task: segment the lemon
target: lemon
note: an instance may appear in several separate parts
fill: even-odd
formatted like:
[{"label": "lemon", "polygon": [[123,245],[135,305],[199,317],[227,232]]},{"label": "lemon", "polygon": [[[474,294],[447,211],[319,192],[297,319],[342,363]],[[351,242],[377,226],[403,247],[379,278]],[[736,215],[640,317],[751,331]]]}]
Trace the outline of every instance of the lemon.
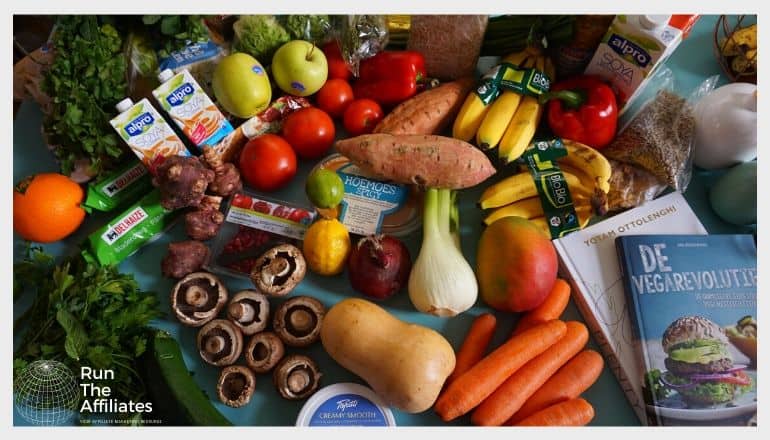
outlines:
[{"label": "lemon", "polygon": [[314,273],[326,276],[335,275],[342,272],[351,249],[351,244],[349,234],[345,226],[336,219],[321,219],[310,226],[306,232],[303,244],[303,251],[307,264]]},{"label": "lemon", "polygon": [[319,208],[326,209],[333,208],[339,204],[342,200],[344,195],[344,185],[342,180],[338,174],[330,170],[324,169],[319,169],[312,172],[308,177],[306,184],[306,194],[313,205]]}]

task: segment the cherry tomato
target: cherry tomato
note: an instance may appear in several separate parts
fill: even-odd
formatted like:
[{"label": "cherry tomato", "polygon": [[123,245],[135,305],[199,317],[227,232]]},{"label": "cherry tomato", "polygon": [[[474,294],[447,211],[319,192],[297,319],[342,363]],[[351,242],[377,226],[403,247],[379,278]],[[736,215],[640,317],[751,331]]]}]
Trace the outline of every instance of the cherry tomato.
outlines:
[{"label": "cherry tomato", "polygon": [[252,198],[247,195],[239,193],[236,193],[233,197],[232,205],[238,207],[246,209],[251,209],[252,203]]},{"label": "cherry tomato", "polygon": [[328,114],[319,108],[311,107],[298,110],[290,114],[284,121],[282,135],[291,146],[299,157],[303,159],[316,159],[324,156],[334,142],[335,134],[334,122]]},{"label": "cherry tomato", "polygon": [[328,79],[338,79],[347,80],[351,77],[351,73],[342,57],[338,42],[335,40],[328,43],[322,47],[322,50],[326,56],[328,68]]},{"label": "cherry tomato", "polygon": [[311,218],[310,217],[310,213],[304,210],[300,209],[295,209],[291,214],[289,217],[289,220],[294,221],[299,223],[303,223],[303,220]]},{"label": "cherry tomato", "polygon": [[284,206],[278,205],[273,209],[272,214],[273,216],[281,218],[289,219],[292,213],[292,209]]},{"label": "cherry tomato", "polygon": [[271,210],[270,204],[268,202],[259,200],[255,202],[254,203],[252,209],[256,212],[267,214],[269,214]]},{"label": "cherry tomato", "polygon": [[316,94],[316,102],[319,108],[325,111],[331,116],[335,118],[341,117],[347,107],[354,99],[352,87],[345,80],[339,79],[329,79]]},{"label": "cherry tomato", "polygon": [[349,135],[354,136],[371,133],[374,128],[383,117],[383,111],[378,103],[370,99],[357,99],[350,103],[344,113],[343,120],[343,124]]},{"label": "cherry tomato", "polygon": [[242,177],[249,186],[261,191],[274,191],[286,185],[294,176],[296,172],[297,160],[293,149],[286,140],[274,134],[264,134],[251,140],[244,146],[239,159],[239,166]]}]

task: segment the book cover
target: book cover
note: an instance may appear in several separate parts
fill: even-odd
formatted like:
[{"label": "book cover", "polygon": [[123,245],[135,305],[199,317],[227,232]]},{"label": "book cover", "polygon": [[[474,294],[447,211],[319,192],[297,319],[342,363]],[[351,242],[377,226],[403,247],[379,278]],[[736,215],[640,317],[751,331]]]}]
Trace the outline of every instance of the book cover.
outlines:
[{"label": "book cover", "polygon": [[618,237],[615,241],[630,309],[638,358],[643,368],[637,380],[642,383],[649,424],[662,425],[746,425],[756,418],[757,398],[756,391],[757,291],[756,246],[752,235],[635,235]]},{"label": "book cover", "polygon": [[642,373],[634,351],[631,325],[614,240],[618,236],[634,234],[706,234],[707,232],[680,192],[673,192],[659,198],[554,241],[560,261],[560,275],[571,282],[574,301],[622,388],[630,404],[643,424],[648,424],[640,380],[636,380]]}]

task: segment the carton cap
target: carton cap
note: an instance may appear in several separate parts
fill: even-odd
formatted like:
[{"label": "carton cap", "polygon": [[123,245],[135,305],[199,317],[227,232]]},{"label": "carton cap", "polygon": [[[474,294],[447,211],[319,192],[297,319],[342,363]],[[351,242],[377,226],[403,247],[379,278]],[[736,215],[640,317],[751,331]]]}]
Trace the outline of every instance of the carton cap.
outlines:
[{"label": "carton cap", "polygon": [[160,72],[158,76],[158,80],[162,83],[163,83],[171,79],[174,75],[174,74],[173,70],[167,68]]},{"label": "carton cap", "polygon": [[648,30],[651,30],[667,24],[671,18],[671,15],[639,15],[639,21],[642,27]]},{"label": "carton cap", "polygon": [[116,110],[121,113],[122,113],[130,109],[134,104],[131,98],[126,98],[121,101],[115,105]]}]

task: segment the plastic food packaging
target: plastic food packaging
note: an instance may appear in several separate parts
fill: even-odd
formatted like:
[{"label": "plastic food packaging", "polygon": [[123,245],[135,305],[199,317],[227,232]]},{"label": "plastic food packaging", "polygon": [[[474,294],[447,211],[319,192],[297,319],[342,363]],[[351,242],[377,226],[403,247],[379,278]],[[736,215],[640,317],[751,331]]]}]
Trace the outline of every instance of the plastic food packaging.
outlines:
[{"label": "plastic food packaging", "polygon": [[412,15],[407,49],[422,53],[424,57],[428,76],[449,81],[466,76],[472,76],[475,72],[477,62],[483,42],[489,16],[483,15]]},{"label": "plastic food packaging", "polygon": [[249,191],[243,190],[234,194],[228,203],[225,213],[225,220],[218,233],[212,246],[212,257],[208,265],[209,270],[242,278],[247,278],[258,258],[267,250],[277,245],[288,243],[300,247],[306,231],[317,215],[311,208],[286,203],[281,201],[265,198]]},{"label": "plastic food packaging", "polygon": [[395,419],[391,410],[374,391],[367,387],[354,383],[337,383],[318,390],[303,406],[297,418],[296,426],[396,426]]},{"label": "plastic food packaging", "polygon": [[344,15],[339,17],[339,22],[336,27],[336,35],[340,43],[342,57],[348,65],[351,72],[357,77],[360,61],[373,56],[384,49],[388,40],[388,25],[386,15]]},{"label": "plastic food packaging", "polygon": [[160,193],[156,188],[117,216],[117,217],[88,236],[82,254],[87,261],[96,261],[101,265],[117,264],[136,252],[142,247],[156,239],[175,222],[180,211],[172,211],[164,209],[160,203]]},{"label": "plastic food packaging", "polygon": [[83,203],[83,207],[88,213],[92,210],[105,211],[110,211],[130,201],[134,201],[152,189],[151,177],[146,167],[139,160],[131,160],[125,164],[98,181],[89,183],[87,191],[86,199]]},{"label": "plastic food packaging", "polygon": [[692,170],[693,147],[695,135],[695,122],[694,105],[714,88],[719,76],[709,77],[686,98],[676,87],[670,70],[664,69],[655,77],[663,83],[653,97],[640,107],[638,111],[625,122],[614,141],[601,152],[608,158],[637,166],[652,174],[664,184],[684,193],[690,181]]},{"label": "plastic food packaging", "polygon": [[654,175],[638,167],[609,159],[612,169],[612,174],[609,180],[610,188],[608,195],[608,212],[615,212],[641,205],[646,202],[652,200],[665,190],[667,186],[659,181]]},{"label": "plastic food packaging", "polygon": [[230,52],[226,48],[217,44],[214,41],[210,40],[204,43],[190,43],[180,50],[172,52],[169,57],[160,59],[159,62],[159,71],[170,69],[175,73],[179,73],[182,69],[187,69],[203,89],[207,95],[211,97],[215,96],[212,87],[213,73],[217,64]]}]

